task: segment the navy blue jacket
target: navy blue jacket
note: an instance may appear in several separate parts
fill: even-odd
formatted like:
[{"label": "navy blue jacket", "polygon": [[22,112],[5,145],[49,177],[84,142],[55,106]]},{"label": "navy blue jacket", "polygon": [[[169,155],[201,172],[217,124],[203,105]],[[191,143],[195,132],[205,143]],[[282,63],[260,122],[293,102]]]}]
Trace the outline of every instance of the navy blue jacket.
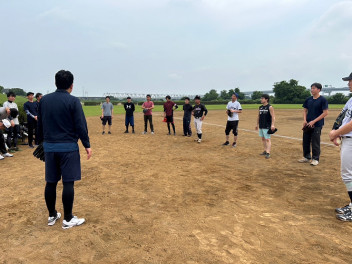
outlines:
[{"label": "navy blue jacket", "polygon": [[37,136],[39,140],[38,142],[57,143],[77,143],[79,138],[81,140],[84,147],[89,149],[90,147],[87,124],[81,104],[78,98],[71,95],[65,90],[57,89],[54,93],[46,94],[41,100],[39,104],[38,117],[38,127]]},{"label": "navy blue jacket", "polygon": [[27,117],[27,121],[28,123],[32,123],[36,121],[35,120],[34,117],[38,115],[37,108],[37,102],[32,102],[26,101],[28,102],[24,103],[24,110],[26,113]]}]

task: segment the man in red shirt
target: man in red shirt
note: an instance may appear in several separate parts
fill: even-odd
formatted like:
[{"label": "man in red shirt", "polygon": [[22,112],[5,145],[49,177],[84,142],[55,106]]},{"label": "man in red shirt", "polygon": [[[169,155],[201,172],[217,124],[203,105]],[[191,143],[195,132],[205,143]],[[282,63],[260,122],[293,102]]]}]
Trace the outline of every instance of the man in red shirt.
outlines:
[{"label": "man in red shirt", "polygon": [[178,107],[172,100],[171,102],[171,98],[168,94],[166,97],[167,102],[164,103],[164,119],[166,119],[168,130],[168,135],[171,135],[170,128],[170,123],[172,124],[172,128],[173,128],[174,135],[176,135],[174,122],[173,120],[173,116],[174,106],[176,110]]},{"label": "man in red shirt", "polygon": [[151,134],[154,134],[154,131],[152,119],[152,109],[154,108],[154,104],[151,100],[151,96],[148,94],[146,97],[147,101],[142,104],[142,107],[144,115],[144,124],[145,126],[143,134],[146,134],[147,132],[147,123],[149,119],[150,128],[151,130]]}]

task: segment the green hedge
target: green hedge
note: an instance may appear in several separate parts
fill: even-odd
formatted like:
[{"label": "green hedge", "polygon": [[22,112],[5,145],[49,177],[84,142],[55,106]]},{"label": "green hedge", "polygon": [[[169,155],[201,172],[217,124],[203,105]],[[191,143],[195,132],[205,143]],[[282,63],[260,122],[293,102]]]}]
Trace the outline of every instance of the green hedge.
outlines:
[{"label": "green hedge", "polygon": [[85,106],[97,106],[101,104],[101,102],[91,101],[87,101],[83,103]]}]

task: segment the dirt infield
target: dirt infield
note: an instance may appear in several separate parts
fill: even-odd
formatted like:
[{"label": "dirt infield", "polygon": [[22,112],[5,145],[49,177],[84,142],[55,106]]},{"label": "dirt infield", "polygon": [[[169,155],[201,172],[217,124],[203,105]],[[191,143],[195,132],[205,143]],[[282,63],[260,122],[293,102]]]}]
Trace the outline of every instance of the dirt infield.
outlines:
[{"label": "dirt infield", "polygon": [[[83,226],[67,230],[61,230],[61,220],[53,227],[47,227],[47,211],[44,200],[44,164],[31,156],[31,151],[25,147],[13,157],[1,161],[0,210],[0,263],[239,263],[351,263],[351,244],[352,224],[335,220],[334,207],[345,205],[348,200],[346,191],[339,174],[339,150],[329,144],[327,135],[339,111],[330,111],[322,136],[322,148],[321,163],[316,167],[296,162],[302,156],[301,137],[302,110],[276,110],[278,130],[273,139],[272,159],[267,160],[258,154],[262,152],[261,140],[254,131],[257,111],[248,109],[242,113],[239,128],[252,131],[239,130],[238,147],[223,147],[226,118],[225,111],[210,111],[203,127],[204,139],[200,145],[191,138],[182,137],[181,111],[176,113],[177,136],[167,136],[166,124],[162,122],[161,113],[154,113],[155,135],[142,135],[142,114],[136,114],[136,134],[124,134],[123,115],[116,116],[113,122],[113,135],[101,135],[101,127],[98,117],[87,118],[94,157],[88,162],[81,147],[83,180],[76,183],[74,213],[88,220]],[[61,194],[62,184],[58,186],[57,210],[62,212]]]}]

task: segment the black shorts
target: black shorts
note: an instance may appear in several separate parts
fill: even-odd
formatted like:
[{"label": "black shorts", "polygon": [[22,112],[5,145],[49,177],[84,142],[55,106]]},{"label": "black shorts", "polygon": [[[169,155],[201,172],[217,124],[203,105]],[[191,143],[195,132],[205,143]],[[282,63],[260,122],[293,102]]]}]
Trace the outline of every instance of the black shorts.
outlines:
[{"label": "black shorts", "polygon": [[237,121],[227,121],[225,132],[226,135],[229,135],[231,130],[233,130],[233,133],[236,137],[238,134],[238,124],[239,120],[235,120]]},{"label": "black shorts", "polygon": [[166,122],[171,123],[173,123],[173,116],[166,116]]},{"label": "black shorts", "polygon": [[78,150],[77,151],[67,152],[45,152],[45,177],[46,181],[54,183],[60,181],[62,175],[63,182],[68,182],[81,180],[81,173],[80,154]]},{"label": "black shorts", "polygon": [[106,125],[107,121],[108,123],[108,125],[112,125],[112,123],[111,116],[104,116],[102,120],[102,124],[105,125]]}]

